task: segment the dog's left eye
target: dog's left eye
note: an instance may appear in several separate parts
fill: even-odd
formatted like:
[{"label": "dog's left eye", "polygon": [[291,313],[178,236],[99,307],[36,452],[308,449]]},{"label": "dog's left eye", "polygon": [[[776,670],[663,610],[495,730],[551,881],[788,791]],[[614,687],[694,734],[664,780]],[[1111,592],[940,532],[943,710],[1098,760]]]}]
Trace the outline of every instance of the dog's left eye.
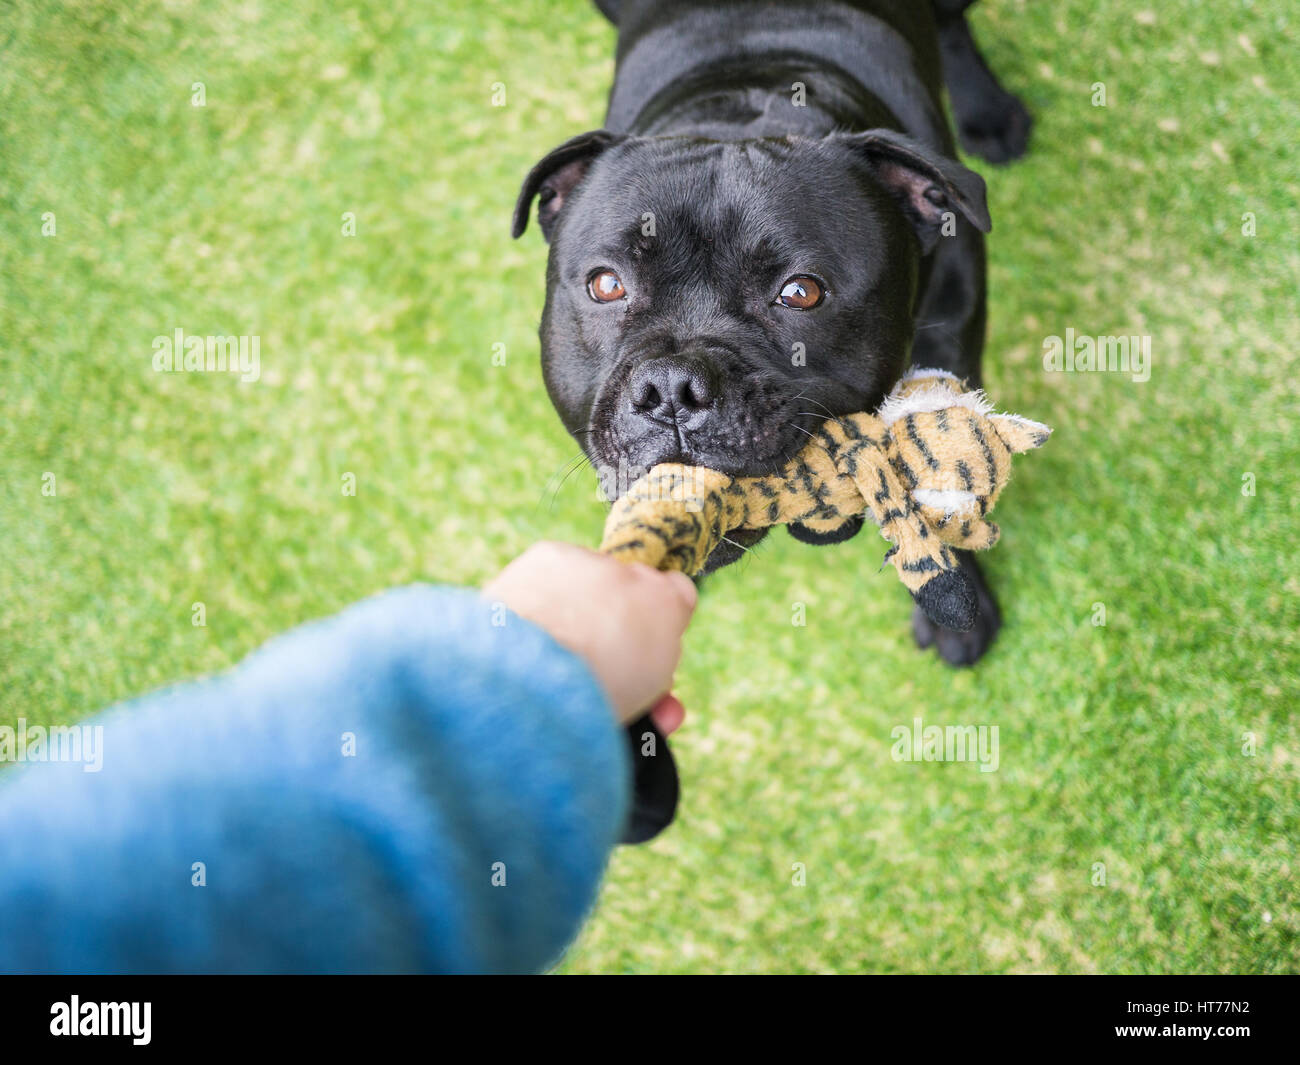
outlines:
[{"label": "dog's left eye", "polygon": [[800,275],[791,278],[783,286],[775,302],[792,309],[805,310],[814,308],[820,304],[824,297],[824,291],[820,282],[810,276]]}]

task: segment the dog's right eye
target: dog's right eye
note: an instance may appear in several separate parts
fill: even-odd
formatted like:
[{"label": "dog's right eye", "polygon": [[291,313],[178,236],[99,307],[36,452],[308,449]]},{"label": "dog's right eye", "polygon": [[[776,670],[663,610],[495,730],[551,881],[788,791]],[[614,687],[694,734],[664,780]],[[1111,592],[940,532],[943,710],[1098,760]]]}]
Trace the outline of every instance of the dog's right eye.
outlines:
[{"label": "dog's right eye", "polygon": [[597,302],[608,303],[625,297],[626,291],[621,280],[613,270],[603,269],[595,272],[588,278],[587,287],[590,297]]}]

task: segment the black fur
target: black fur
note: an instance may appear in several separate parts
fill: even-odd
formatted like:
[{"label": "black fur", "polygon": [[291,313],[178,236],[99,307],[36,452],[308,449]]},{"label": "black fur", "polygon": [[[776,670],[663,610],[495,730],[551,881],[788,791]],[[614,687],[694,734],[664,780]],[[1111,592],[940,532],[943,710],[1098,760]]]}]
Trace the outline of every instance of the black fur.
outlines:
[{"label": "black fur", "polygon": [[[941,105],[946,78],[963,144],[999,162],[1023,151],[1029,126],[1024,108],[998,85],[975,48],[964,18],[965,1],[878,0],[775,5],[757,0],[704,6],[675,0],[598,0],[619,29],[618,64],[605,127],[571,139],[536,164],[520,192],[512,231],[523,233],[535,197],[542,232],[551,245],[541,336],[545,382],[556,408],[615,496],[655,462],[685,461],[740,475],[769,474],[808,441],[808,433],[826,417],[875,408],[910,362],[951,370],[978,386],[985,321],[984,235],[990,228],[982,178],[955,160],[955,139]],[[986,618],[955,646],[931,630],[916,635],[956,665],[976,660],[996,633],[997,607],[973,559],[962,560]],[[820,280],[826,296],[815,309],[797,310],[774,303],[785,281],[799,274]],[[627,295],[603,304],[589,296],[588,280],[599,269],[617,272]],[[710,559],[710,569],[732,560],[763,533],[734,529]]]}]

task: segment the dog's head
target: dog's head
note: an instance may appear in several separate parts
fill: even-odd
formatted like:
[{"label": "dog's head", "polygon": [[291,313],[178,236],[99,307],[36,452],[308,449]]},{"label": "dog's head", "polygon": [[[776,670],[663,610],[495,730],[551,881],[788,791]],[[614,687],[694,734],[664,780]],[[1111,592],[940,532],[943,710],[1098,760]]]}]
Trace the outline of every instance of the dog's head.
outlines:
[{"label": "dog's head", "polygon": [[826,417],[874,407],[903,372],[910,349],[921,259],[958,215],[987,232],[989,225],[982,180],[967,168],[889,130],[809,139],[789,137],[726,142],[674,137],[621,137],[599,130],[573,138],[540,160],[525,180],[514,214],[514,236],[524,232],[535,197],[541,230],[551,245],[541,337],[544,377],[552,402],[599,472],[611,499],[657,462],[680,461],[739,475],[769,474],[807,442],[809,429]]}]

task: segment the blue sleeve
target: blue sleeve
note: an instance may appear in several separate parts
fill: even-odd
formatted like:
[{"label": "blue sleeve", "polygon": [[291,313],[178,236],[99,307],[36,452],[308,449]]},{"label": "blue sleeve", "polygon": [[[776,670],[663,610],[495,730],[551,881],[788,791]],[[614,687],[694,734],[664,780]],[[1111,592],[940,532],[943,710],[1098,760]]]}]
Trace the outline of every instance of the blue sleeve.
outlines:
[{"label": "blue sleeve", "polygon": [[274,639],[227,674],[126,703],[80,723],[81,761],[41,761],[74,741],[26,731],[25,767],[0,769],[0,972],[519,972],[540,970],[555,960],[579,928],[626,815],[630,771],[623,735],[587,666],[539,629],[470,592],[419,586],[392,591]]}]

